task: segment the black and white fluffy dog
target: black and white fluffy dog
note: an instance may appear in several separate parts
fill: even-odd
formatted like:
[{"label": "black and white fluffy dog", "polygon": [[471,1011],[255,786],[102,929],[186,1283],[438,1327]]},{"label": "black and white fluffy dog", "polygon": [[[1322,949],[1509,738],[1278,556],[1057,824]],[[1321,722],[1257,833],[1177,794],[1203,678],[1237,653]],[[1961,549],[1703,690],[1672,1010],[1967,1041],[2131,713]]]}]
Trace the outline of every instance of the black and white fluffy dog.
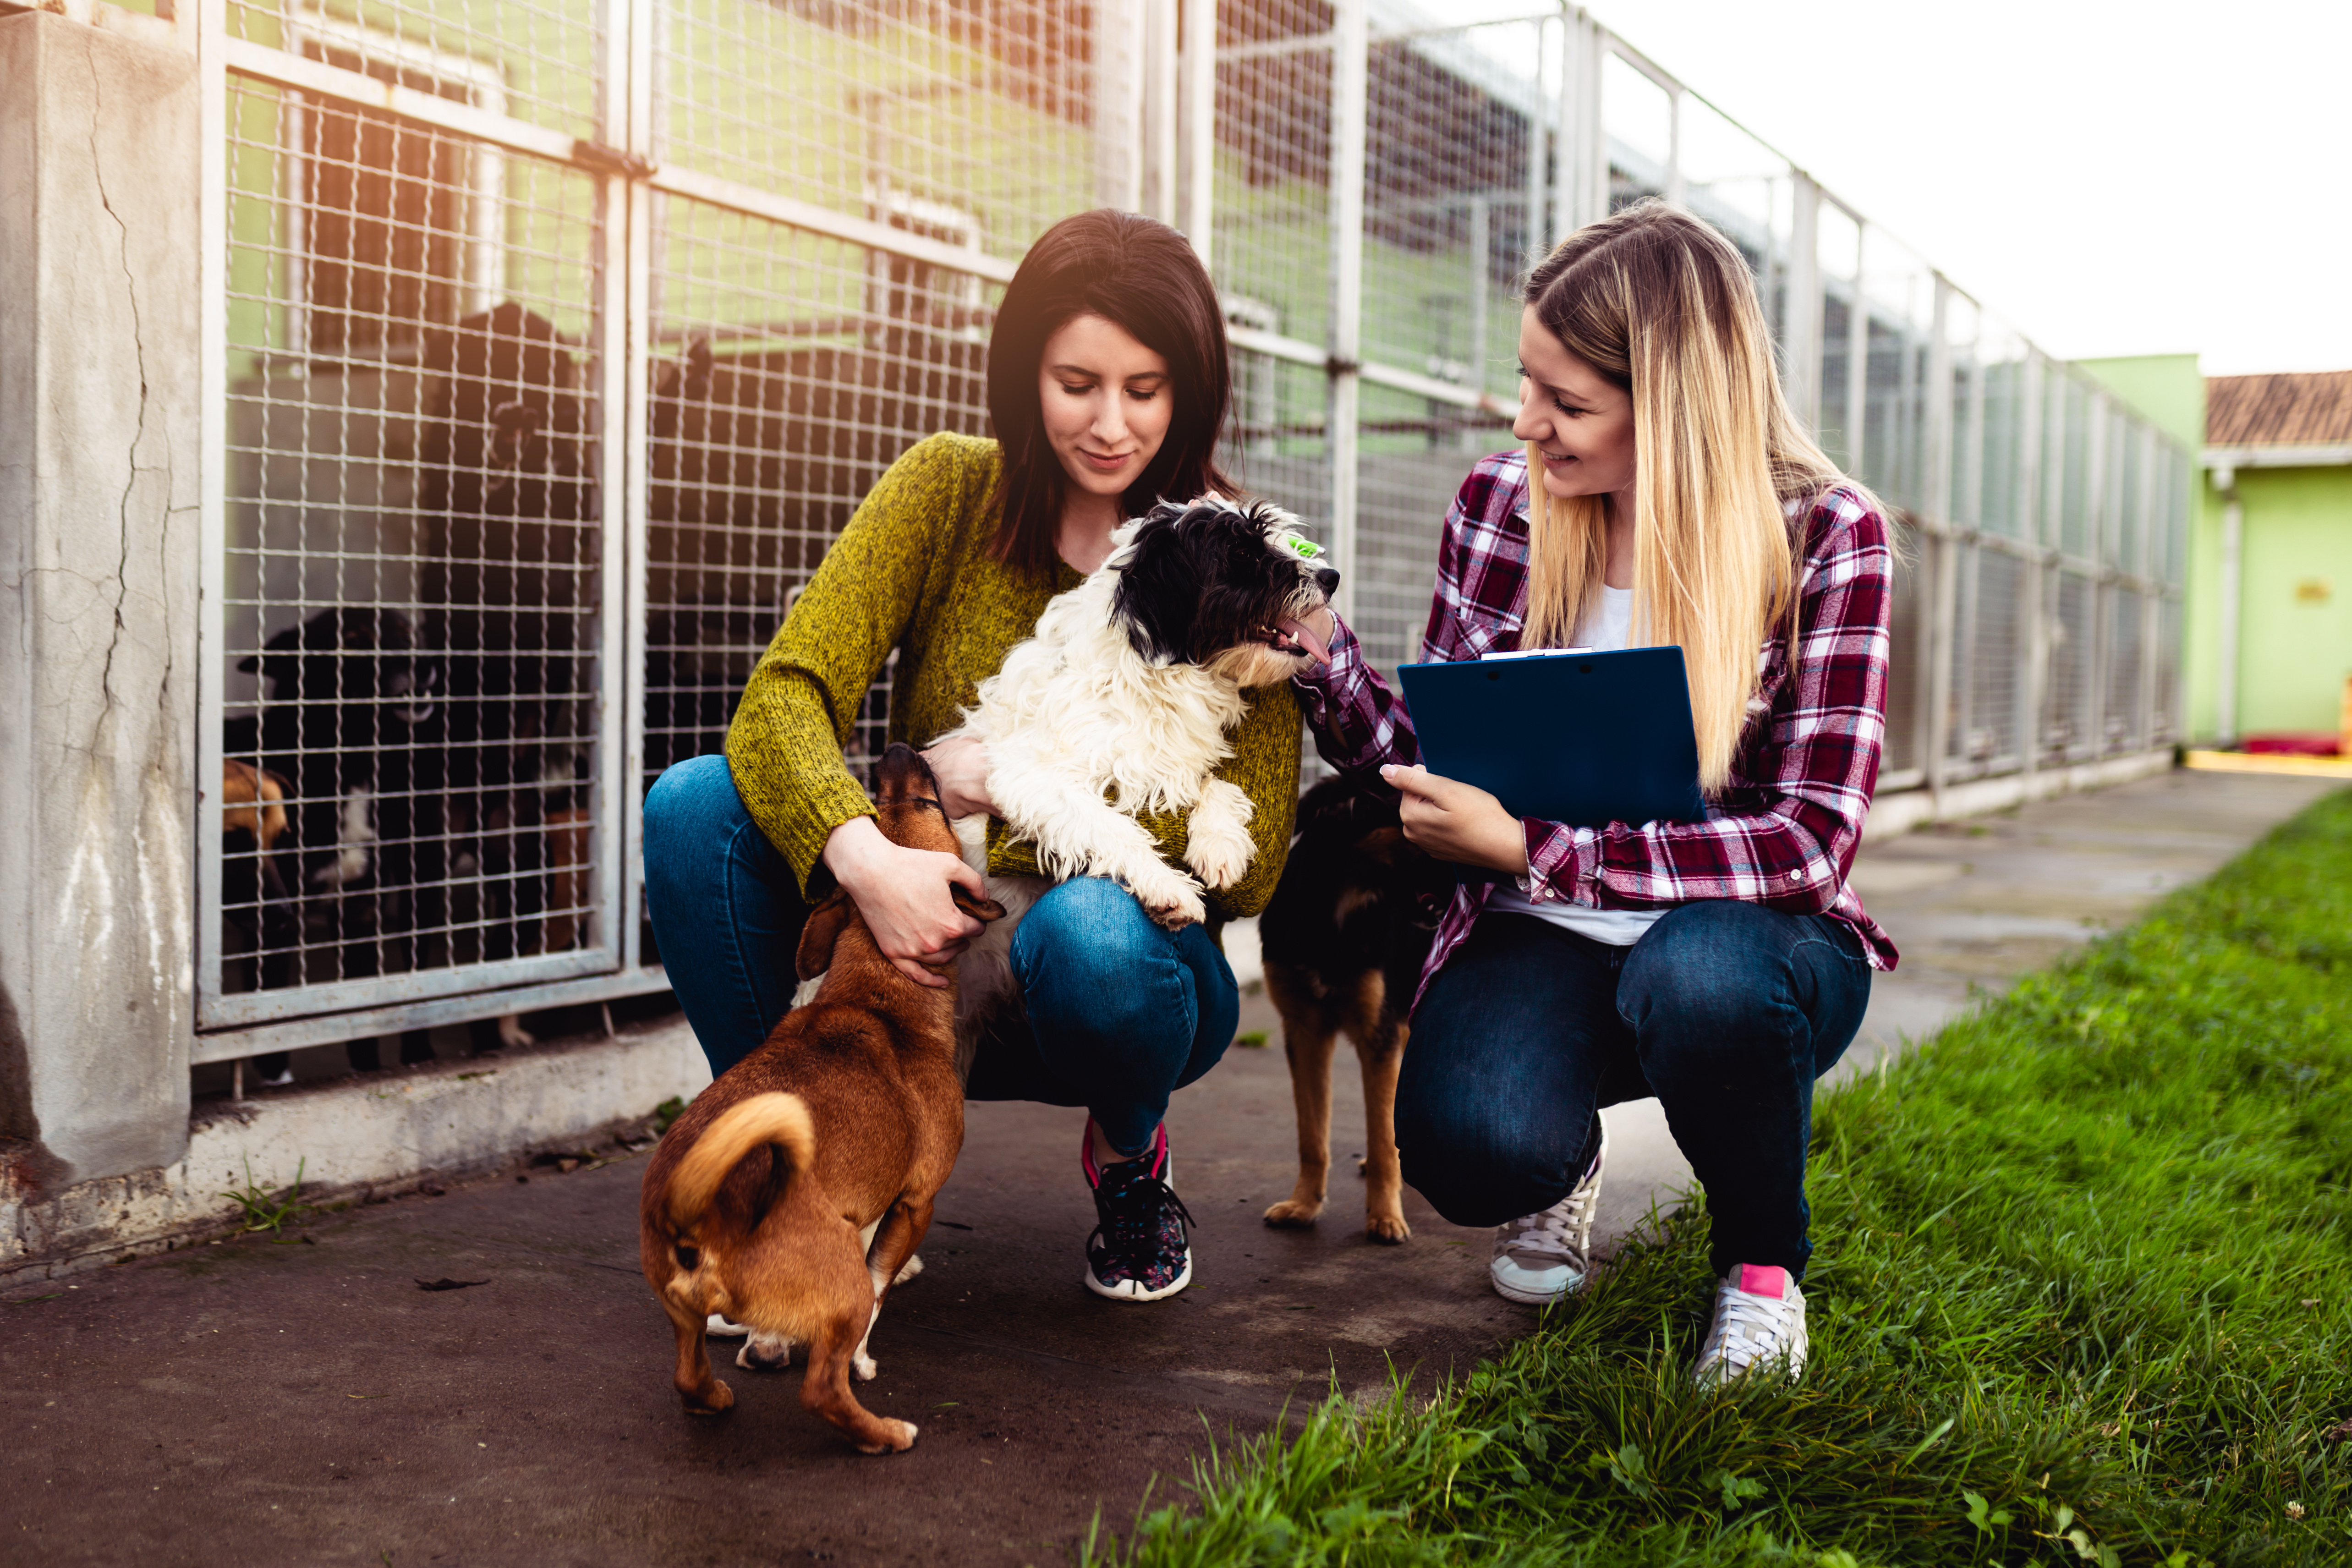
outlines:
[{"label": "black and white fluffy dog", "polygon": [[[1340,580],[1289,515],[1274,506],[1210,498],[1186,504],[1164,503],[1120,530],[1104,566],[1046,606],[1031,638],[1012,649],[997,674],[982,683],[956,735],[976,737],[990,746],[989,792],[1011,833],[1034,844],[1044,879],[988,878],[988,892],[1008,909],[960,963],[959,1066],[967,1065],[981,1025],[1015,992],[1008,961],[1013,928],[1051,883],[1076,876],[1105,876],[1134,894],[1155,921],[1172,928],[1204,920],[1203,892],[1238,882],[1253,857],[1249,797],[1213,773],[1233,753],[1232,734],[1244,713],[1244,691],[1282,682],[1328,653],[1307,624]],[[1136,814],[1149,811],[1187,814],[1184,869],[1166,864]],[[970,816],[955,825],[966,860],[986,872],[985,818]]]}]

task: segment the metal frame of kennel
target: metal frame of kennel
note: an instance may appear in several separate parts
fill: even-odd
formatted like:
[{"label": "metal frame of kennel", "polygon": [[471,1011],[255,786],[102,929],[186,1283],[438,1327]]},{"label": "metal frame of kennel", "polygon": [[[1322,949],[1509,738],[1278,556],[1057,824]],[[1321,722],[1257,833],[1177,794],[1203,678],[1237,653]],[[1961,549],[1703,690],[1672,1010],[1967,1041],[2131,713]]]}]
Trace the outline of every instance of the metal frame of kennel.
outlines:
[{"label": "metal frame of kennel", "polygon": [[[1685,204],[1724,228],[1751,258],[1793,398],[1835,455],[1886,497],[1906,540],[1885,792],[2051,767],[2167,746],[2175,731],[2189,457],[2081,375],[2042,354],[1888,236],[1578,7],[1527,9],[1446,23],[1399,0],[330,0],[321,5],[201,0],[193,7],[203,91],[204,557],[198,874],[198,1062],[660,989],[667,982],[644,941],[639,802],[659,767],[709,742],[787,598],[881,466],[927,428],[982,428],[978,380],[990,305],[1037,230],[1087,204],[1150,211],[1194,237],[1225,295],[1237,364],[1232,467],[1321,531],[1348,574],[1343,604],[1379,663],[1411,657],[1443,506],[1475,452],[1508,444],[1512,276],[1545,241],[1645,194]],[[358,580],[383,605],[461,621],[432,596],[417,477],[432,375],[419,335],[497,296],[541,308],[578,376],[576,586],[560,702],[573,720],[564,831],[585,833],[587,881],[562,905],[549,814],[503,830],[517,849],[509,904],[475,928],[569,922],[569,937],[463,956],[455,915],[404,960],[292,984],[236,986],[224,955],[223,739],[258,689],[236,684],[236,662]],[[334,115],[352,147],[392,148],[387,169],[352,153],[342,193],[380,174],[381,216],[328,215],[338,254],[312,236],[325,143],[286,128]],[[301,335],[314,275],[367,289],[414,342]]]}]

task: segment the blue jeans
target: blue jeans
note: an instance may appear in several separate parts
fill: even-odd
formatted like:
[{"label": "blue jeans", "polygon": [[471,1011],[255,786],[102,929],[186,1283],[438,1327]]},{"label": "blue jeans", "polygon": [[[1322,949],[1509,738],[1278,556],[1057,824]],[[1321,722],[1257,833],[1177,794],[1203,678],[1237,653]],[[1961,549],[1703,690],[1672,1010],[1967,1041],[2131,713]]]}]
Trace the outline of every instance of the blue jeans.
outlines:
[{"label": "blue jeans", "polygon": [[[974,1100],[1025,1100],[1088,1109],[1114,1149],[1131,1155],[1146,1149],[1174,1090],[1202,1078],[1223,1056],[1238,1021],[1238,989],[1222,952],[1202,925],[1171,932],[1153,922],[1132,897],[1104,879],[1077,879],[1056,886],[1037,901],[1014,933],[1011,961],[1026,1001],[1027,1016],[982,1038],[966,1091]],[[669,979],[716,1076],[757,1048],[788,1009],[795,984],[795,948],[807,914],[793,872],[745,811],[724,757],[706,756],[674,765],[655,783],[644,805],[645,861],[649,915]]]},{"label": "blue jeans", "polygon": [[1450,1222],[1484,1226],[1542,1210],[1567,1195],[1590,1164],[1599,1141],[1599,1107],[1654,1094],[1707,1196],[1715,1273],[1739,1263],[1783,1266],[1801,1278],[1811,1249],[1803,1184],[1814,1079],[1838,1061],[1858,1028],[1868,1000],[1872,973],[1850,929],[1823,916],[1796,917],[1740,901],[1703,901],[1675,907],[1630,947],[1609,946],[1524,914],[1486,914],[1430,986],[1414,1016],[1398,1090],[1396,1120],[1403,1174]]}]

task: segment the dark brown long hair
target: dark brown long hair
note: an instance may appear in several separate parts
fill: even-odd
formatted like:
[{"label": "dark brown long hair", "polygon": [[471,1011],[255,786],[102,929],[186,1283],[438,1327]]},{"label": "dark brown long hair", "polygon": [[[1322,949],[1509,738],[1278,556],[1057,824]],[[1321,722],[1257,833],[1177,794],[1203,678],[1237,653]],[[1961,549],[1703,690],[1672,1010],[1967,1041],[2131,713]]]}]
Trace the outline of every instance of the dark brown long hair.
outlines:
[{"label": "dark brown long hair", "polygon": [[1080,315],[1096,315],[1115,323],[1163,358],[1169,366],[1173,410],[1167,434],[1154,459],[1121,498],[1122,512],[1137,517],[1162,498],[1186,501],[1209,493],[1234,495],[1236,489],[1214,464],[1214,448],[1231,403],[1229,352],[1221,309],[1209,276],[1185,238],[1165,224],[1134,214],[1098,208],[1056,223],[1031,247],[1007,288],[992,332],[988,374],[988,405],[1004,460],[997,495],[1002,514],[990,552],[1022,571],[1050,574],[1057,558],[1055,545],[1067,480],[1044,429],[1037,378],[1045,342],[1057,329]]}]

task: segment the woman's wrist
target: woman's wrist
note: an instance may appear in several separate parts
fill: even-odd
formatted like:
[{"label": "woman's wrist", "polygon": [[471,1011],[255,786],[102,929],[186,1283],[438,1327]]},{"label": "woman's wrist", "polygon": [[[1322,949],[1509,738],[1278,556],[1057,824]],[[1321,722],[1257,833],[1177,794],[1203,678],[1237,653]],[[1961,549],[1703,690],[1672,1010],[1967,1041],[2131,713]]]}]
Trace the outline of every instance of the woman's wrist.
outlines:
[{"label": "woman's wrist", "polygon": [[872,815],[860,815],[838,824],[830,833],[819,858],[837,884],[856,897],[858,888],[865,884],[865,871],[874,863],[878,854],[891,847]]}]

